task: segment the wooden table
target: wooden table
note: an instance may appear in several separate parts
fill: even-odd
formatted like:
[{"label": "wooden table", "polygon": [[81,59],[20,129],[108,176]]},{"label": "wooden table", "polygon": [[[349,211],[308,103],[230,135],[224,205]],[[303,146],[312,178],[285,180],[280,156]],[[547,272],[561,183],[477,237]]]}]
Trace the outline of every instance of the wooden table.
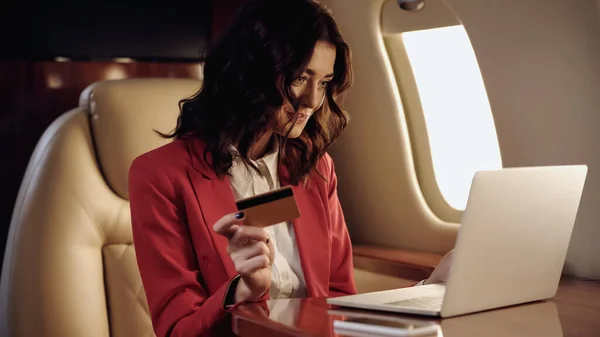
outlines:
[{"label": "wooden table", "polygon": [[[529,337],[541,336],[546,337],[575,337],[600,336],[600,282],[563,278],[557,294],[552,300],[538,302],[440,320],[432,319],[439,323],[444,337],[498,336]],[[424,317],[408,315],[386,314],[370,311],[347,309],[329,306],[324,298],[309,298],[305,299],[271,300],[266,302],[239,306],[232,314],[232,328],[234,333],[242,337],[259,336],[267,337],[282,336],[343,336],[334,332],[333,321],[355,315],[382,315],[407,319],[432,320]]]}]

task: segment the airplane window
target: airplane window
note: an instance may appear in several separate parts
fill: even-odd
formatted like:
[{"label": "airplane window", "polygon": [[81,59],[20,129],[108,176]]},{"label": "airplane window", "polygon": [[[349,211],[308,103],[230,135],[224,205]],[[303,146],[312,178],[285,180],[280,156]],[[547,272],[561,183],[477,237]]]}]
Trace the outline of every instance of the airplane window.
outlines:
[{"label": "airplane window", "polygon": [[[402,40],[415,83],[424,118],[425,130],[410,130],[414,132],[426,132],[434,174],[439,190],[449,206],[457,210],[464,210],[473,176],[476,171],[483,170],[498,169],[502,167],[501,157],[492,114],[485,88],[474,52],[466,31],[462,25],[412,31],[402,33]],[[408,116],[415,111],[407,111]]]},{"label": "airplane window", "polygon": [[339,178],[339,191],[353,241],[357,243],[444,253],[453,247],[475,171],[502,168],[501,155],[493,118],[484,83],[485,76],[476,59],[477,45],[473,45],[457,13],[443,0],[427,0],[427,5],[417,12],[409,12],[399,7],[397,0],[321,0],[330,6],[352,48],[355,79],[351,92],[344,99],[344,106],[351,114],[353,122],[331,151]]}]

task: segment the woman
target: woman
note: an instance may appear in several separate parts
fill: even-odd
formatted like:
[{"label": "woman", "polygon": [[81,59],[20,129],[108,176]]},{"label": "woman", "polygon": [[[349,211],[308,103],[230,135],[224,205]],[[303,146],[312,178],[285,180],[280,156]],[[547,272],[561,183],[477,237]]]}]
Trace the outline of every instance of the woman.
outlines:
[{"label": "woman", "polygon": [[[203,88],[195,95],[183,101],[176,129],[168,136],[176,139],[171,143],[138,157],[131,166],[129,180],[132,226],[137,259],[155,331],[157,336],[202,336],[217,326],[227,325],[227,312],[240,303],[276,298],[315,296],[335,296],[355,293],[351,244],[338,198],[334,165],[326,151],[346,127],[348,117],[338,104],[338,99],[351,83],[350,51],[330,13],[322,6],[311,0],[261,0],[246,8],[205,60]],[[235,201],[291,184],[301,215],[295,222],[277,224],[266,229],[244,226],[244,213],[236,211]]]},{"label": "woman", "polygon": [[[195,96],[182,102],[177,127],[169,137],[175,138],[174,142],[138,157],[131,166],[129,182],[132,223],[137,259],[155,331],[157,336],[176,336],[201,335],[225,320],[227,312],[237,304],[275,297],[330,296],[357,293],[353,278],[351,245],[336,192],[336,178],[332,161],[325,152],[346,126],[348,117],[335,100],[351,85],[350,51],[329,12],[316,2],[306,0],[256,1],[244,10],[205,61],[203,87]],[[266,230],[243,225],[244,214],[236,212],[235,201],[285,185],[292,185],[301,216],[296,222],[278,224]]]}]

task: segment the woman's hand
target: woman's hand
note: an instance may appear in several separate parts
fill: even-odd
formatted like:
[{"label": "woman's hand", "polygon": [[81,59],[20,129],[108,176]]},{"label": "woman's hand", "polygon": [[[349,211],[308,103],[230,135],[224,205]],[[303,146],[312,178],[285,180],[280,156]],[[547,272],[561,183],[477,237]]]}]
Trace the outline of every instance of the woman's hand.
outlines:
[{"label": "woman's hand", "polygon": [[453,250],[451,250],[442,258],[440,262],[434,270],[430,276],[423,284],[427,284],[446,283],[451,265],[452,261]]},{"label": "woman's hand", "polygon": [[226,237],[229,242],[227,249],[237,271],[241,277],[237,285],[235,299],[235,303],[256,300],[262,296],[270,288],[271,282],[271,268],[274,258],[274,249],[273,244],[264,229],[256,227],[242,225],[244,218],[243,213],[232,213],[224,216],[216,222],[213,227],[216,232]]}]

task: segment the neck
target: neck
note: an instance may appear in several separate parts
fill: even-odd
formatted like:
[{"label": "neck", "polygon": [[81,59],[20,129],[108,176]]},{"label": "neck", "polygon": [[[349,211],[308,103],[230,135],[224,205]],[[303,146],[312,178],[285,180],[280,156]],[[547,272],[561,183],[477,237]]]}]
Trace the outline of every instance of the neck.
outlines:
[{"label": "neck", "polygon": [[273,139],[273,131],[267,131],[260,137],[256,143],[251,146],[248,152],[249,159],[255,160],[261,158],[267,154],[271,149],[273,145],[272,139]]}]

